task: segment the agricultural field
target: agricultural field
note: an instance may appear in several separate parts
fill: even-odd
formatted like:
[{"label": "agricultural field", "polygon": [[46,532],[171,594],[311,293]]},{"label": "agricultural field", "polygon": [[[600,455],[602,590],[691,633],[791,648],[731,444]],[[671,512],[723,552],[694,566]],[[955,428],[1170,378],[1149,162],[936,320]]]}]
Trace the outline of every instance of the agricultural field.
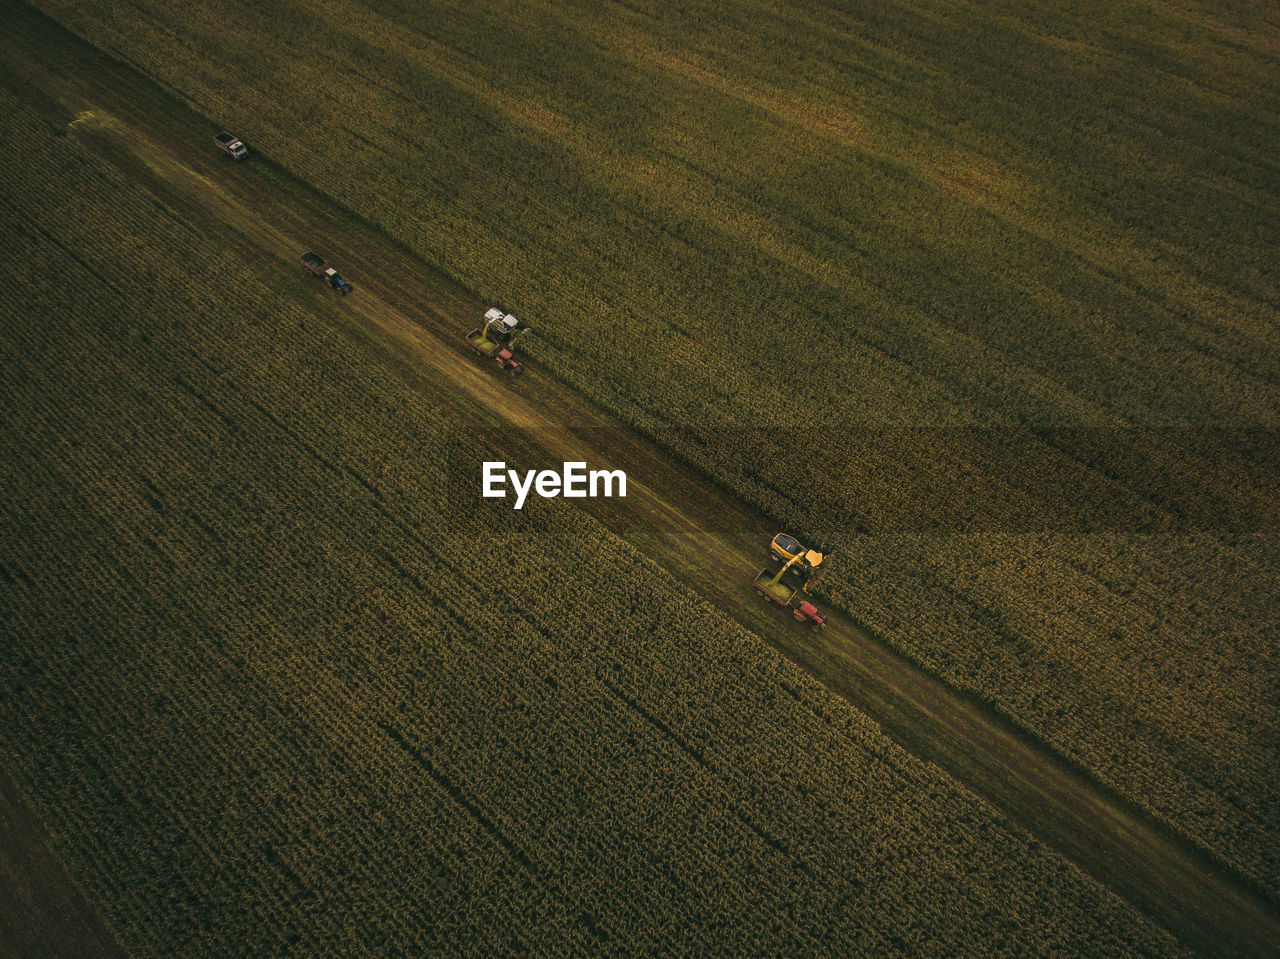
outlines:
[{"label": "agricultural field", "polygon": [[[0,282],[0,601],[0,760],[47,828],[53,848],[128,955],[495,954],[1181,955],[1168,934],[945,775],[892,743],[877,726],[575,507],[536,500],[518,515],[458,481],[494,452],[437,412],[359,341],[336,300],[289,291],[306,281],[227,242],[218,230],[120,169],[114,132],[84,116],[32,109],[5,73],[0,86],[0,218],[11,260]],[[0,933],[14,917],[0,903]]]},{"label": "agricultural field", "polygon": [[1274,255],[1280,236],[1280,20],[1273,5],[1184,1],[1067,3],[713,4],[286,2],[244,10],[239,4],[40,0],[39,8],[145,72],[478,292],[539,321],[538,361],[836,558],[825,597],[936,674],[982,698],[1276,898],[1280,893],[1280,767],[1275,629],[1280,582],[1280,331]]}]

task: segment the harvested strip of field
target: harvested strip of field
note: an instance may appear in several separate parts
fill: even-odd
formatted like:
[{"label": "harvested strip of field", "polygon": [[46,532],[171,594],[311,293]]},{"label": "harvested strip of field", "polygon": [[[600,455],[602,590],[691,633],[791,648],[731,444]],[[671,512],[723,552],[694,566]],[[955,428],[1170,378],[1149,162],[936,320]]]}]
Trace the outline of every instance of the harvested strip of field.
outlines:
[{"label": "harvested strip of field", "polygon": [[117,936],[132,954],[158,956],[330,951],[605,954],[664,951],[1016,954],[1032,951],[1174,953],[1170,939],[1072,866],[1007,826],[990,808],[887,740],[875,726],[576,510],[537,501],[518,516],[456,486],[489,452],[444,421],[336,330],[342,305],[316,298],[314,313],[274,290],[279,270],[238,252],[117,172],[90,131],[62,137],[10,93],[0,92],[4,136],[0,215],[14,260],[0,287],[0,488],[0,602],[6,610],[0,752]]},{"label": "harvested strip of field", "polygon": [[1280,237],[1277,21],[1266,5],[1128,4],[882,4],[874,14],[801,4],[684,5],[678,13],[640,5],[286,3],[245,11],[233,6],[77,5],[48,0],[40,5],[164,82],[282,162],[485,294],[540,323],[542,362],[837,557],[829,597],[948,680],[974,691],[1274,894],[1280,887],[1280,738],[1275,725],[1275,597],[1280,591],[1278,295],[1270,262]]}]

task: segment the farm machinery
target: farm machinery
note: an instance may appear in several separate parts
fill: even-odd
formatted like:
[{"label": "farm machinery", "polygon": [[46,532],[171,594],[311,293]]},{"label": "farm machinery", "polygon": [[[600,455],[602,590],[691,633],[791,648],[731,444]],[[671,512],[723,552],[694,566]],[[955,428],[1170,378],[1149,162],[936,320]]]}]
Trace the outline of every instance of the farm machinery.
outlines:
[{"label": "farm machinery", "polygon": [[241,140],[226,132],[221,132],[213,137],[214,142],[223,153],[237,161],[244,159],[248,154],[247,148]]},{"label": "farm machinery", "polygon": [[336,290],[340,295],[345,296],[355,288],[332,267],[327,267],[323,258],[314,252],[306,252],[300,258],[307,272],[324,280],[328,286]]},{"label": "farm machinery", "polygon": [[784,533],[777,533],[770,544],[770,555],[778,561],[786,563],[794,560],[797,569],[805,578],[804,588],[807,593],[808,582],[817,575],[817,571],[824,559],[824,555],[818,551],[805,549],[794,537]]},{"label": "farm machinery", "polygon": [[[751,582],[757,594],[769,602],[789,609],[799,593],[806,592],[824,558],[817,550],[806,550],[794,537],[779,533],[770,544],[771,558],[782,563],[773,574],[767,565]],[[813,604],[807,601],[803,601],[791,611],[795,619],[815,629],[822,629],[826,622]]]},{"label": "farm machinery", "polygon": [[514,358],[513,349],[516,342],[531,331],[529,327],[521,323],[514,315],[506,314],[496,308],[491,308],[485,315],[484,327],[473,330],[466,335],[466,340],[477,353],[486,358],[493,358],[500,367],[517,375],[522,372],[522,364]]}]

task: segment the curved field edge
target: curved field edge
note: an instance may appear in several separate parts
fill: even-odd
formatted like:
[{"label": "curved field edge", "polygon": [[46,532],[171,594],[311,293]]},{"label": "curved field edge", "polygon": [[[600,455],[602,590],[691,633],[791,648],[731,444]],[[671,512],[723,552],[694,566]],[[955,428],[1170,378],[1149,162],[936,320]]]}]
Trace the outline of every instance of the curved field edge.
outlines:
[{"label": "curved field edge", "polygon": [[[559,49],[607,51],[613,65],[585,85],[597,99],[573,98],[585,70],[559,58],[561,79],[536,66],[548,57],[477,58],[476,47],[502,19],[497,11],[416,14],[392,4],[301,7],[278,22],[296,35],[280,62],[254,47],[254,22],[197,16],[181,23],[194,57],[177,73],[163,43],[144,49],[135,40],[154,27],[127,14],[59,10],[65,20],[261,143],[281,163],[544,326],[543,358],[569,381],[780,519],[833,540],[846,559],[827,585],[833,600],[921,662],[983,697],[1274,894],[1276,735],[1261,710],[1276,671],[1273,646],[1263,641],[1277,591],[1269,443],[1276,411],[1266,316],[1274,314],[1254,241],[1240,237],[1184,249],[1170,239],[1198,226],[1121,161],[1128,193],[1101,186],[1032,125],[1035,148],[982,165],[971,147],[939,154],[936,131],[884,129],[892,110],[873,102],[859,125],[825,81],[807,77],[808,109],[777,99],[787,68],[744,76],[741,58],[688,47],[632,16],[610,41],[595,15],[534,10],[504,42],[536,47],[559,30]],[[1249,74],[1270,69],[1252,48],[1229,49],[1230,23],[1167,4],[1152,24],[1125,21],[1128,8],[1094,25],[1044,4],[1034,25],[1036,47],[1066,45],[1073,83],[1093,56],[1125,91],[1090,115],[1089,87],[1066,89],[1088,132],[1113,119],[1123,131],[1098,156],[1132,145],[1145,158],[1191,156],[1189,169],[1165,168],[1204,209],[1253,217],[1260,238],[1272,231],[1265,162],[1234,136],[1196,168],[1201,97],[1223,109],[1232,130],[1248,120],[1271,132],[1269,101],[1240,107]],[[823,187],[834,169],[877,188],[842,201],[844,221],[805,225],[788,218],[786,184],[759,165],[783,158]],[[830,236],[888,237],[855,217],[860,204],[881,205],[951,237],[933,248],[904,233],[892,257],[861,263]],[[1149,88],[1129,90],[1125,65],[1186,74],[1191,50],[1228,67],[1175,86],[1196,108],[1171,111]],[[715,162],[695,143],[666,143],[660,123],[627,121],[629,114],[688,118],[713,93]],[[873,51],[880,77],[895,76],[893,45],[905,36],[925,51],[959,25],[925,14]],[[272,62],[278,84],[267,97],[237,85],[236,77]],[[1042,96],[1059,78],[1034,76],[1031,56],[1009,51],[1032,96]],[[1030,311],[1052,318],[1086,347],[1072,366],[1055,324],[1026,325]],[[645,107],[615,97],[618,85],[658,75]],[[919,74],[933,96],[957,98],[936,66]],[[688,292],[712,261],[725,281],[698,297]],[[856,442],[857,454],[823,460],[832,434]],[[834,357],[813,344],[834,343],[848,394],[829,388]],[[992,20],[1001,43],[1027,26]],[[741,350],[756,339],[772,350],[765,362]],[[788,410],[784,429],[757,410]],[[835,410],[825,423],[789,411]],[[812,462],[795,463],[791,448],[819,451]],[[325,83],[297,64],[325,63]],[[726,339],[724,317],[745,327]],[[1008,283],[990,265],[1008,262]],[[724,35],[749,42],[737,24]]]},{"label": "curved field edge", "polygon": [[0,214],[14,239],[15,266],[0,286],[5,361],[0,383],[5,650],[4,757],[131,953],[165,955],[332,949],[616,952],[684,948],[994,955],[1040,951],[1175,954],[1167,935],[951,781],[888,741],[873,724],[574,508],[541,501],[517,516],[457,485],[490,452],[434,412],[339,333],[329,301],[304,309],[275,290],[279,270],[225,246],[96,156],[92,125],[57,136],[5,91],[6,136]]}]

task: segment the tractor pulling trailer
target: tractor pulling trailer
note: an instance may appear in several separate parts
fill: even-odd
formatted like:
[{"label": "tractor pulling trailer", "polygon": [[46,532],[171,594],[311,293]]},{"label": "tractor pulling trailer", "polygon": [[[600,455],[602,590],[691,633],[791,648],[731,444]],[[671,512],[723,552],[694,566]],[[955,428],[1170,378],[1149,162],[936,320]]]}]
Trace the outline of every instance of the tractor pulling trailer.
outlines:
[{"label": "tractor pulling trailer", "polygon": [[323,258],[314,252],[307,252],[300,257],[301,261],[308,273],[322,279],[343,297],[355,288],[332,267],[327,267]]},{"label": "tractor pulling trailer", "polygon": [[[823,554],[815,550],[806,550],[795,538],[779,532],[770,544],[770,557],[782,565],[774,572],[767,565],[752,581],[752,585],[758,595],[767,601],[789,609],[799,594],[806,593],[824,559]],[[793,618],[816,629],[825,627],[825,620],[812,603],[805,600],[792,610]]]},{"label": "tractor pulling trailer", "polygon": [[491,308],[485,315],[485,322],[482,328],[474,329],[466,335],[466,339],[474,351],[483,357],[494,359],[500,368],[518,374],[522,372],[522,364],[514,358],[513,349],[516,342],[532,330],[511,314],[507,314],[496,308]]}]

